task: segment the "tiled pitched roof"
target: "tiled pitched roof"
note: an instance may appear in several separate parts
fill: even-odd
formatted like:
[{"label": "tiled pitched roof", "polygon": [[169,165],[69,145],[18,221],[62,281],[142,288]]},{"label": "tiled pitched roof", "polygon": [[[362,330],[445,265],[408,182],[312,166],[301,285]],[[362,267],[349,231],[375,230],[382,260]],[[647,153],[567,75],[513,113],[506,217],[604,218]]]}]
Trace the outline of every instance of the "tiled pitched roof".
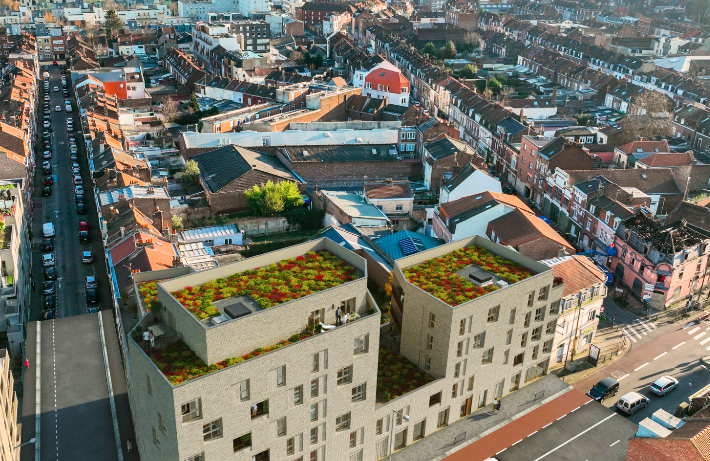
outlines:
[{"label": "tiled pitched roof", "polygon": [[665,168],[652,169],[628,169],[622,170],[618,169],[610,170],[565,170],[569,177],[570,184],[575,185],[580,182],[590,179],[597,176],[600,176],[621,187],[634,187],[648,194],[675,194],[682,193],[674,177],[671,169]]},{"label": "tiled pitched roof", "polygon": [[630,154],[648,152],[671,152],[667,141],[663,140],[664,141],[635,141],[616,148],[625,153]]},{"label": "tiled pitched roof", "polygon": [[606,280],[604,273],[598,268],[585,256],[579,256],[573,255],[561,259],[543,260],[542,263],[552,267],[554,276],[562,278],[564,282],[563,297],[575,294],[596,284]]},{"label": "tiled pitched roof", "polygon": [[637,160],[637,163],[641,163],[650,167],[654,167],[658,168],[663,167],[673,167],[693,164],[694,158],[692,152],[685,152],[683,153],[658,153],[645,157],[641,160]]},{"label": "tiled pitched roof", "polygon": [[571,244],[554,231],[548,224],[534,214],[528,213],[515,209],[515,210],[500,217],[490,222],[489,225],[495,230],[497,238],[500,238],[502,244],[509,245],[514,247],[541,238],[546,238],[564,247],[573,252],[575,251]]},{"label": "tiled pitched roof", "polygon": [[413,193],[409,181],[397,181],[390,184],[365,184],[365,194],[368,199],[406,199],[413,198]]}]

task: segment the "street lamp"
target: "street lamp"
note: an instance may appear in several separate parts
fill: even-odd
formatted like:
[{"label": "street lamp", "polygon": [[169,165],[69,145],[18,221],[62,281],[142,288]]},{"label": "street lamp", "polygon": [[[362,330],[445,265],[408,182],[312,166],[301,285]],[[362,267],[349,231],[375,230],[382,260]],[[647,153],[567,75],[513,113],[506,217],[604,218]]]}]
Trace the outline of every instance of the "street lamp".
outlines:
[{"label": "street lamp", "polygon": [[394,409],[392,415],[392,419],[390,422],[390,440],[389,457],[389,461],[391,461],[392,457],[393,443],[393,434],[395,422],[395,413],[400,415],[401,416],[402,416],[405,421],[409,421],[409,417],[395,410]]},{"label": "street lamp", "polygon": [[36,438],[31,438],[30,440],[26,442],[14,447],[13,450],[14,450],[28,444],[32,444],[36,442]]}]

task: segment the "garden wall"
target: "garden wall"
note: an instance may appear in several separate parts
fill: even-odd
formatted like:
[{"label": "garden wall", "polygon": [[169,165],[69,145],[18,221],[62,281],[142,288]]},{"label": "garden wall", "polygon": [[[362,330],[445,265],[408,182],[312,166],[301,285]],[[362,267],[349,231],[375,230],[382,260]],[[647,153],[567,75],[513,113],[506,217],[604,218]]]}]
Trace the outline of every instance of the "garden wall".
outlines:
[{"label": "garden wall", "polygon": [[264,235],[276,233],[282,233],[291,230],[293,230],[285,217],[276,216],[274,217],[258,217],[236,220],[235,222],[240,230],[242,230],[246,236]]}]

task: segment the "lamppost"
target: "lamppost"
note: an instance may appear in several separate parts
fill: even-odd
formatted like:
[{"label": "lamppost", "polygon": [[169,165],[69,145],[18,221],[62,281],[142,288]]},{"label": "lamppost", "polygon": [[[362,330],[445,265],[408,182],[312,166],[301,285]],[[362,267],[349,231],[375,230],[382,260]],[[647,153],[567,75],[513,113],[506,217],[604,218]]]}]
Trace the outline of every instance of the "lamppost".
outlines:
[{"label": "lamppost", "polygon": [[32,444],[36,442],[36,438],[31,438],[30,440],[26,442],[14,447],[13,450],[14,450],[28,444]]},{"label": "lamppost", "polygon": [[389,457],[389,461],[391,461],[392,457],[393,443],[393,434],[395,422],[395,413],[400,415],[401,416],[402,416],[405,421],[409,421],[409,417],[395,410],[393,410],[392,417],[392,419],[390,423],[390,438]]}]

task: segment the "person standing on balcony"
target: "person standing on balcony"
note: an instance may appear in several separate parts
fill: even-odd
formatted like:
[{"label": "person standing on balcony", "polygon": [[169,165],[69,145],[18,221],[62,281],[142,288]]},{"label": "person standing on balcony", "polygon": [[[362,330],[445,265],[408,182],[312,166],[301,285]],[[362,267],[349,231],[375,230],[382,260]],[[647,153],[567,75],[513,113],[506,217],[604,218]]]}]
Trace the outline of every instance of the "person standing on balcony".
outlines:
[{"label": "person standing on balcony", "polygon": [[341,318],[341,312],[339,307],[337,308],[336,309],[335,315],[336,317],[336,327],[340,325],[342,321]]}]

